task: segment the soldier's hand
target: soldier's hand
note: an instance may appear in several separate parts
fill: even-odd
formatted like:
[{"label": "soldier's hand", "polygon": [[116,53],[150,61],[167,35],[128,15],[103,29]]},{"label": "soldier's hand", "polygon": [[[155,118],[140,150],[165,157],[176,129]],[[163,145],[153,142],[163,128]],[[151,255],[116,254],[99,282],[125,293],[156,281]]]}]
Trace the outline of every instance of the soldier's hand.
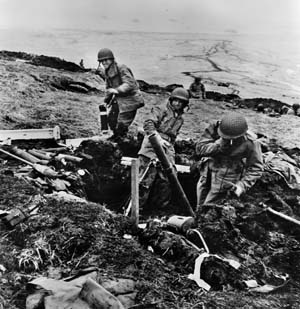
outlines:
[{"label": "soldier's hand", "polygon": [[243,189],[242,188],[239,184],[235,184],[229,181],[224,181],[223,188],[226,190],[228,190],[228,194],[231,195],[233,194],[234,196],[239,197],[243,193]]},{"label": "soldier's hand", "polygon": [[159,141],[162,147],[166,148],[170,147],[170,144],[167,140],[163,139],[159,133],[157,133]]},{"label": "soldier's hand", "polygon": [[240,196],[243,192],[243,190],[241,186],[237,184],[236,184],[233,192],[237,197],[241,197]]},{"label": "soldier's hand", "polygon": [[105,72],[102,68],[98,66],[98,68],[96,69],[92,69],[91,72],[99,76],[103,79],[105,79]]},{"label": "soldier's hand", "polygon": [[236,185],[233,183],[232,182],[223,180],[223,189],[227,190],[229,192],[234,192]]},{"label": "soldier's hand", "polygon": [[106,94],[106,95],[104,99],[104,101],[106,104],[110,104],[114,97],[113,96],[115,95],[107,93]]},{"label": "soldier's hand", "polygon": [[219,145],[219,147],[221,152],[225,151],[230,148],[231,144],[229,139],[225,139],[221,137],[215,142]]},{"label": "soldier's hand", "polygon": [[118,91],[116,89],[112,88],[109,88],[106,90],[107,94],[118,94]]},{"label": "soldier's hand", "polygon": [[161,143],[164,148],[166,148],[170,147],[171,144],[166,140],[165,141],[163,138]]}]

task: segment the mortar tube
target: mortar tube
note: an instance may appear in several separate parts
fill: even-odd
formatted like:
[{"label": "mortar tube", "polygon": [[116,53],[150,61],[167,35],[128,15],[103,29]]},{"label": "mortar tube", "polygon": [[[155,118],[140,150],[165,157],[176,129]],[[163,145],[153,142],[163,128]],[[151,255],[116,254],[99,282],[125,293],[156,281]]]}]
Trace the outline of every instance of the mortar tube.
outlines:
[{"label": "mortar tube", "polygon": [[162,165],[163,168],[170,182],[174,187],[174,189],[178,194],[183,206],[186,208],[191,216],[195,217],[195,214],[189,202],[181,185],[178,180],[176,173],[172,165],[167,157],[165,152],[163,148],[160,143],[157,133],[153,133],[148,136],[148,137],[153,149]]},{"label": "mortar tube", "polygon": [[36,163],[32,163],[11,153],[4,150],[0,148],[0,152],[1,152],[18,160],[28,165],[29,165],[37,171],[45,176],[56,178],[58,177],[58,173],[49,167]]},{"label": "mortar tube", "polygon": [[40,159],[31,154],[26,151],[15,146],[11,148],[11,150],[12,152],[19,157],[20,157],[32,163],[39,163]]}]

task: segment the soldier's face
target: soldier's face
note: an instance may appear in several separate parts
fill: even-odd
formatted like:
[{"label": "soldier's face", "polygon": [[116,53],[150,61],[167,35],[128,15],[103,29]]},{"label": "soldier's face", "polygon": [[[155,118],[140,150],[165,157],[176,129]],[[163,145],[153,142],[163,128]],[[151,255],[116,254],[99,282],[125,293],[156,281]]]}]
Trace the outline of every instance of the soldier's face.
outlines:
[{"label": "soldier's face", "polygon": [[101,61],[99,61],[99,63],[104,70],[105,68],[105,70],[109,68],[109,67],[112,63],[112,60],[110,59],[105,59]]},{"label": "soldier's face", "polygon": [[180,100],[175,98],[174,100],[173,98],[172,105],[174,109],[175,110],[177,111],[182,110],[183,106],[184,106],[184,102]]}]

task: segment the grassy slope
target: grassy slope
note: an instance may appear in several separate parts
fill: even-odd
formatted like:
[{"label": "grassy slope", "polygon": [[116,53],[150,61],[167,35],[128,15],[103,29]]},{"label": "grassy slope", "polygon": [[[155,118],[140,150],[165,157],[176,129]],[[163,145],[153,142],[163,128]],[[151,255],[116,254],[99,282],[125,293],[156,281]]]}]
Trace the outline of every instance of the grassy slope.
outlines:
[{"label": "grassy slope", "polygon": [[[0,129],[14,129],[24,127],[51,127],[58,124],[61,128],[63,135],[69,138],[74,137],[84,137],[96,135],[98,131],[97,119],[98,115],[98,106],[103,98],[100,92],[104,88],[103,81],[91,73],[72,73],[44,67],[37,67],[23,63],[0,60],[0,83],[1,87],[0,106],[1,121]],[[237,109],[248,118],[250,128],[254,131],[275,139],[284,147],[300,147],[300,136],[299,117],[285,115],[278,118],[273,118],[265,114],[246,109]],[[190,109],[186,115],[186,121],[179,138],[190,138],[197,139],[209,121],[220,118],[224,113],[233,107],[229,104],[208,100],[204,102],[192,100]],[[63,77],[71,78],[76,81],[84,82],[98,89],[99,93],[86,94],[60,90],[55,89],[51,84]],[[144,119],[150,111],[153,105],[165,102],[167,96],[145,94],[146,106],[139,110],[134,126],[141,126]]]}]

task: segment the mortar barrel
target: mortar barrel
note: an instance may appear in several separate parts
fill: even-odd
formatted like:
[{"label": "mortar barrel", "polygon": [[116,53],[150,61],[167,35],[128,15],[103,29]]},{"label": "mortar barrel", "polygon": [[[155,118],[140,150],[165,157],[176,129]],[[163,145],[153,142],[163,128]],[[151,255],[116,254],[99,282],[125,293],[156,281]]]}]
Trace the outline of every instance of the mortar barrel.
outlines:
[{"label": "mortar barrel", "polygon": [[194,217],[195,215],[193,210],[177,177],[175,170],[169,160],[163,148],[160,143],[157,133],[154,133],[148,136],[148,137],[153,149],[162,165],[162,166],[166,173],[169,180],[176,192],[177,192],[182,204],[190,214]]},{"label": "mortar barrel", "polygon": [[19,148],[15,146],[13,147],[12,147],[11,151],[18,156],[32,163],[37,163],[41,160],[40,159],[29,153],[24,150]]}]

